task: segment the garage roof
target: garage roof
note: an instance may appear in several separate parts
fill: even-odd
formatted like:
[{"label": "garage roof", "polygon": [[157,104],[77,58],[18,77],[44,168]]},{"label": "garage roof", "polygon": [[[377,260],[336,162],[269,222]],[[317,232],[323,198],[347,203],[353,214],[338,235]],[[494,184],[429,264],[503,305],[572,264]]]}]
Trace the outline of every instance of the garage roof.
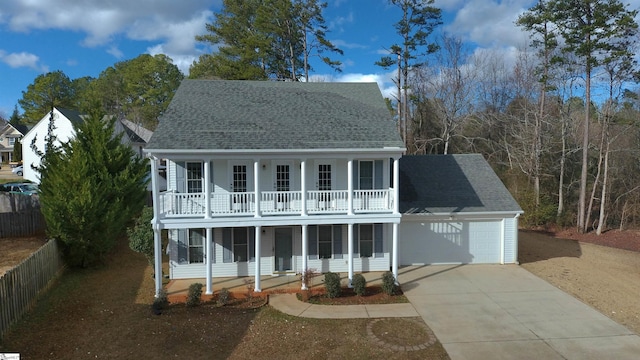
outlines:
[{"label": "garage roof", "polygon": [[493,212],[505,212],[522,213],[521,208],[483,157],[479,154],[463,154],[461,155],[431,155],[403,156],[400,160],[400,212],[404,214],[439,214]]}]

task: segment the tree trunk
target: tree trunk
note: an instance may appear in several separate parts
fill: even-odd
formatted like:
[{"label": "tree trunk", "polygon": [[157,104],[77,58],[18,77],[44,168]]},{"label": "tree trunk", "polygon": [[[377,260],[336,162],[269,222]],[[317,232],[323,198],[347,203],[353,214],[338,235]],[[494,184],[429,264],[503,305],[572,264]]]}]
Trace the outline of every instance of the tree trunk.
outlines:
[{"label": "tree trunk", "polygon": [[590,100],[591,70],[590,57],[587,57],[586,62],[586,68],[585,74],[586,79],[585,84],[585,118],[583,128],[582,159],[582,165],[580,183],[580,188],[578,208],[578,231],[582,233],[586,232],[587,224],[585,220],[586,210],[586,190],[587,186],[588,164],[589,131],[590,113]]},{"label": "tree trunk", "polygon": [[609,142],[607,142],[604,157],[603,183],[602,185],[601,194],[600,211],[598,224],[596,232],[597,235],[601,235],[603,230],[605,217],[606,199],[608,189],[607,188],[608,180],[607,182],[608,172],[609,146]]}]

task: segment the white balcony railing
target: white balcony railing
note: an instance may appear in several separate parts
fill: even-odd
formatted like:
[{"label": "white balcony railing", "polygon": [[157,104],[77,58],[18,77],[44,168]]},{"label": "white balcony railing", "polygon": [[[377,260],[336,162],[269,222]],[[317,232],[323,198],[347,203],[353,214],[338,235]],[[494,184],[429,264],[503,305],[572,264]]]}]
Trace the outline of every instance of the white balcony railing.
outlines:
[{"label": "white balcony railing", "polygon": [[[160,194],[160,213],[166,217],[204,217],[206,211],[205,202],[205,197],[203,193],[187,193],[165,192]],[[256,215],[256,197],[254,192],[228,193],[216,193],[211,194],[211,202],[210,206],[211,216],[239,216]],[[266,191],[260,193],[260,212],[262,216],[302,214],[302,192],[298,191]],[[349,209],[349,201],[348,190],[334,190],[332,191],[308,191],[306,201],[307,214],[334,214],[347,213]],[[353,198],[353,211],[356,213],[393,212],[393,189],[383,190],[355,190]]]}]

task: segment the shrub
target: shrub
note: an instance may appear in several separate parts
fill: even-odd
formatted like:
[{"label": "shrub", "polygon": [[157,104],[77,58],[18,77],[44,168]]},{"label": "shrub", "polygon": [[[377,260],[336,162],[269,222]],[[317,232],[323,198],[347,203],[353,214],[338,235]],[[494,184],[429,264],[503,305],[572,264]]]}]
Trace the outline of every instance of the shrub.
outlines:
[{"label": "shrub", "polygon": [[341,290],[340,277],[338,273],[329,272],[325,274],[324,282],[325,280],[325,287],[327,294],[328,298],[335,298],[341,296]]},{"label": "shrub", "polygon": [[230,299],[230,293],[228,289],[224,288],[222,288],[219,293],[218,296],[217,303],[219,306],[223,306],[227,305]]},{"label": "shrub", "polygon": [[319,275],[319,274],[316,269],[312,268],[306,268],[301,274],[300,273],[302,282],[308,290],[311,287],[313,278]]},{"label": "shrub", "polygon": [[355,293],[359,296],[364,296],[366,291],[366,280],[362,274],[355,274],[353,277],[352,281],[352,285]]},{"label": "shrub", "polygon": [[154,313],[159,315],[163,309],[165,309],[169,304],[167,291],[165,289],[161,289],[158,294],[158,295],[154,300],[152,304],[152,308]]},{"label": "shrub", "polygon": [[154,266],[154,233],[151,225],[151,221],[153,218],[153,208],[147,206],[143,208],[142,212],[135,222],[134,226],[127,229],[127,233],[129,238],[129,245],[131,249],[145,256],[151,266]]},{"label": "shrub", "polygon": [[388,295],[394,295],[396,290],[396,288],[395,279],[393,275],[389,270],[382,275],[382,291]]},{"label": "shrub", "polygon": [[199,283],[194,283],[189,286],[186,303],[186,306],[190,307],[194,307],[199,305],[201,301],[201,299],[203,284]]}]

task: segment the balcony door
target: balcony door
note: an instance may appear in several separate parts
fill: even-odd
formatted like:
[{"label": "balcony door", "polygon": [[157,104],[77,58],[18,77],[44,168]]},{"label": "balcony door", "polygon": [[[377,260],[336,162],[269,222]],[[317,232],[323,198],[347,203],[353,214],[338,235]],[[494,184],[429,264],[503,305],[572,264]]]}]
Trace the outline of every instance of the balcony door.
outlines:
[{"label": "balcony door", "polygon": [[331,191],[335,189],[335,176],[336,168],[335,161],[327,160],[320,160],[316,162],[316,189],[318,190],[317,201],[317,206],[321,209],[326,209],[332,207],[333,200]]},{"label": "balcony door", "polygon": [[293,166],[291,161],[276,161],[273,166],[274,172],[274,189],[277,193],[275,197],[275,205],[277,210],[286,210],[290,209],[292,200],[290,192],[292,189],[293,176],[292,171]]},{"label": "balcony door", "polygon": [[237,211],[249,211],[251,201],[250,193],[253,192],[253,176],[250,171],[251,167],[248,162],[232,162],[229,169],[230,181],[230,192],[233,193],[232,200],[232,210]]},{"label": "balcony door", "polygon": [[274,254],[275,261],[274,268],[274,272],[286,272],[293,271],[293,229],[290,227],[275,227],[274,232],[275,241]]}]

